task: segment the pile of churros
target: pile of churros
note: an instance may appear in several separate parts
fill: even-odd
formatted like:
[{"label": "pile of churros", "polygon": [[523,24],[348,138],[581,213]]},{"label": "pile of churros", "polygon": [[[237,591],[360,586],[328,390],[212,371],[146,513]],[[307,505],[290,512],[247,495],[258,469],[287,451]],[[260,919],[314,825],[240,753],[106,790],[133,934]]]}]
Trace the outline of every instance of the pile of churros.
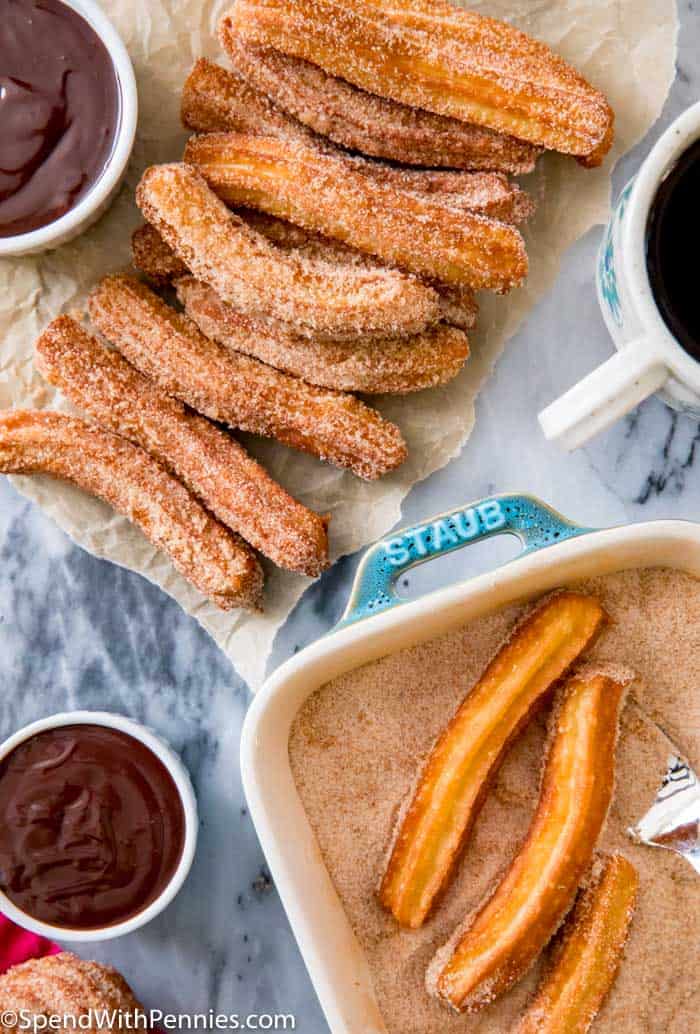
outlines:
[{"label": "pile of churros", "polygon": [[616,976],[634,910],[638,880],[635,868],[622,855],[596,855],[595,849],[612,800],[618,720],[626,692],[634,677],[629,670],[583,666],[570,675],[571,667],[596,640],[607,618],[597,599],[574,592],[562,592],[542,601],[518,626],[466,698],[426,759],[411,800],[401,812],[379,891],[380,903],[408,930],[424,925],[451,880],[485,796],[511,743],[537,709],[555,692],[539,798],[526,838],[491,893],[436,954],[425,977],[428,991],[459,1012],[476,1012],[498,998],[524,976],[558,930],[558,938],[549,969],[518,1028],[519,1034],[586,1034]]},{"label": "pile of churros", "polygon": [[373,480],[399,468],[407,453],[400,429],[355,395],[406,394],[446,384],[459,373],[470,353],[468,334],[477,322],[476,290],[505,293],[523,282],[529,267],[520,225],[533,212],[532,200],[510,177],[531,171],[544,148],[558,150],[588,165],[599,164],[612,142],[613,114],[604,97],[550,50],[507,25],[433,0],[238,0],[218,30],[232,69],[199,59],[184,84],[181,119],[193,134],[181,161],[147,168],[135,195],[146,222],[132,237],[133,264],[151,286],[131,275],[111,276],[95,287],[88,311],[99,340],[66,316],[49,325],[36,347],[40,371],[84,412],[90,424],[55,414],[19,412],[0,419],[0,470],[67,477],[100,496],[137,524],[191,582],[221,607],[261,607],[263,574],[255,550],[291,571],[316,576],[328,565],[327,520],[290,498],[230,435],[230,429],[262,435]]}]

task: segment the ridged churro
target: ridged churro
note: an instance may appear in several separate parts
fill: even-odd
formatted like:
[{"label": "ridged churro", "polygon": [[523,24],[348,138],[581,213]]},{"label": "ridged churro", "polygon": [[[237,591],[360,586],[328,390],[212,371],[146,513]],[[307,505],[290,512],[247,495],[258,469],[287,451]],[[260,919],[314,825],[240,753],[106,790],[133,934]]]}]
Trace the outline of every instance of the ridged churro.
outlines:
[{"label": "ridged churro", "polygon": [[[489,129],[406,105],[365,91],[343,79],[329,75],[317,65],[272,49],[247,44],[233,27],[229,16],[220,21],[219,37],[238,74],[298,121],[339,145],[369,155],[416,166],[495,170],[516,174],[531,172],[540,152],[535,146]],[[242,125],[227,123],[225,106],[207,101],[206,94],[212,91],[203,76],[190,85],[190,97],[203,96],[192,106],[199,117],[186,123],[197,132],[224,131],[248,132]],[[215,87],[220,96],[224,93],[223,82]]]},{"label": "ridged churro", "polygon": [[421,926],[450,880],[488,788],[508,748],[548,692],[599,633],[606,616],[596,599],[567,591],[550,598],[531,612],[493,659],[476,685],[472,688],[433,749],[423,769],[416,791],[397,831],[379,894],[380,900],[402,926],[413,928]]},{"label": "ridged churro", "polygon": [[514,227],[468,211],[455,212],[429,197],[393,187],[377,181],[350,158],[326,152],[321,148],[271,137],[233,134],[211,134],[190,139],[185,152],[185,161],[197,167],[214,191],[227,203],[257,208],[352,246],[419,275],[453,284],[504,291],[520,284],[527,274],[527,259],[523,239]]},{"label": "ridged churro", "polygon": [[447,383],[459,373],[469,354],[468,340],[461,330],[441,324],[418,335],[400,338],[359,340],[355,342],[317,342],[299,337],[277,326],[242,315],[221,300],[209,286],[191,277],[184,277],[175,282],[178,297],[188,315],[205,335],[230,349],[250,355],[278,369],[318,386],[370,394],[404,394]]},{"label": "ridged churro", "polygon": [[117,436],[72,417],[57,412],[17,410],[0,414],[0,472],[6,474],[47,474],[70,481],[102,499],[140,528],[152,544],[168,555],[179,572],[222,610],[238,607],[260,610],[262,574],[254,553],[240,538],[213,518],[183,485],[142,449]]},{"label": "ridged churro", "polygon": [[438,952],[428,972],[428,988],[457,1011],[478,1011],[505,992],[528,971],[571,907],[579,885],[592,860],[596,842],[604,824],[614,789],[615,750],[621,704],[633,674],[625,671],[584,669],[564,685],[550,720],[550,740],[537,809],[524,842],[495,890],[467,921],[467,926]]},{"label": "ridged churro", "polygon": [[636,869],[624,856],[617,854],[596,859],[592,879],[581,892],[574,908],[564,924],[561,941],[557,946],[550,966],[515,1034],[587,1034],[615,980],[626,944],[635,907],[639,878]]},{"label": "ridged churro", "polygon": [[275,482],[236,440],[202,417],[185,409],[182,403],[167,395],[129,364],[118,352],[106,348],[70,317],[62,316],[52,322],[36,342],[35,364],[40,373],[99,425],[139,445],[179,478],[213,515],[280,566],[314,577],[328,566],[328,543],[325,520],[300,504]]},{"label": "ridged churro", "polygon": [[598,165],[611,146],[613,135],[613,113],[605,97],[549,48],[506,23],[436,0],[309,0],[237,0],[226,23],[248,43],[305,59],[373,94],[503,132],[531,143],[574,155],[587,164]]},{"label": "ridged churro", "polygon": [[[373,264],[373,259],[339,242],[312,234],[292,224],[263,213],[243,209],[238,212],[242,218],[279,247],[288,250],[298,250],[311,257],[351,264]],[[179,259],[153,226],[145,223],[135,231],[132,237],[132,260],[136,268],[156,284],[164,285],[189,274],[187,266]],[[478,305],[473,291],[469,288],[455,287],[435,282],[431,284],[438,296],[439,312],[443,321],[464,331],[472,330],[477,323]]]},{"label": "ridged churro", "polygon": [[315,387],[282,373],[246,355],[233,352],[204,336],[190,319],[171,308],[143,284],[124,275],[105,278],[90,295],[89,310],[93,323],[137,369],[160,385],[166,391],[209,418],[257,434],[275,438],[289,446],[306,451],[368,479],[375,479],[402,464],[407,451],[399,429],[353,396]]},{"label": "ridged churro", "polygon": [[351,337],[366,333],[382,336],[418,332],[437,320],[439,313],[436,293],[410,276],[393,269],[365,269],[313,261],[303,256],[283,253],[224,206],[194,168],[180,162],[148,168],[137,189],[137,202],[146,217],[195,276],[210,284],[223,299],[248,315],[274,318],[295,326],[301,334],[323,333],[332,337]]}]

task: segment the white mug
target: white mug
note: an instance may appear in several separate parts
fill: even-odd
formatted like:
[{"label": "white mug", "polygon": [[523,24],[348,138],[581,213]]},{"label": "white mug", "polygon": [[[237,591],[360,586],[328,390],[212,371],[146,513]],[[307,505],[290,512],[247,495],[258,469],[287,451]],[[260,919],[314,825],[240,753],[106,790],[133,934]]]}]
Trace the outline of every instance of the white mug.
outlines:
[{"label": "white mug", "polygon": [[649,279],[646,258],[646,233],[650,210],[662,182],[685,151],[700,138],[700,106],[699,102],[684,112],[663,134],[635,177],[625,187],[612,214],[599,254],[596,279],[599,303],[617,353],[539,414],[539,421],[547,438],[557,441],[570,451],[577,448],[627,413],[654,392],[658,392],[668,406],[700,417],[700,364],[687,353],[675,338],[658,310]]}]

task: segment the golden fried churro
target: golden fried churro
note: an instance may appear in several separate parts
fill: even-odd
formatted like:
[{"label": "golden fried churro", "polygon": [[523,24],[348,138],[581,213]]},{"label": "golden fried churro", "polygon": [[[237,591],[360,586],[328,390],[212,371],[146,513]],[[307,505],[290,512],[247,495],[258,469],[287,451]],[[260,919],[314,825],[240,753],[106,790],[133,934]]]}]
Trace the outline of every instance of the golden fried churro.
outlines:
[{"label": "golden fried churro", "polygon": [[[220,21],[219,36],[237,71],[249,84],[268,96],[277,106],[323,136],[342,146],[373,156],[419,166],[495,170],[516,174],[531,172],[540,152],[535,146],[489,129],[413,107],[365,91],[345,80],[329,75],[317,65],[269,48],[258,47],[247,44],[234,29],[229,16]],[[208,103],[203,97],[195,102],[199,121],[192,119],[186,123],[198,132],[223,131],[248,132],[242,125],[225,121],[225,106]],[[194,81],[189,90],[198,94],[206,92],[205,84]],[[224,93],[223,83],[215,88],[220,96]]]},{"label": "golden fried churro", "polygon": [[38,1028],[42,1026],[55,1030],[70,1028],[94,1032],[100,1028],[100,1024],[90,1022],[91,1015],[115,1016],[115,1021],[103,1029],[117,1030],[116,1016],[120,1016],[123,1026],[137,1026],[144,1011],[124,979],[116,970],[96,962],[85,961],[66,951],[15,965],[0,976],[0,999],[3,1009],[0,1024],[1,1034],[18,1034],[26,1026]]},{"label": "golden fried churro", "polygon": [[102,499],[140,528],[152,544],[167,554],[182,575],[223,610],[239,607],[260,610],[262,575],[258,562],[249,547],[208,513],[183,485],[142,449],[119,437],[76,418],[50,411],[13,411],[0,414],[0,472],[7,474],[47,474],[70,481]]},{"label": "golden fried churro", "polygon": [[624,694],[633,677],[630,672],[586,669],[568,681],[561,692],[550,722],[550,743],[537,808],[525,840],[496,889],[468,920],[468,926],[438,952],[428,973],[428,986],[435,994],[458,1011],[477,1011],[493,1001],[526,973],[568,912],[580,883],[591,862],[596,842],[605,821],[614,788],[614,761],[619,714]]},{"label": "golden fried churro", "polygon": [[194,275],[210,284],[222,298],[247,315],[270,317],[295,325],[300,333],[321,333],[342,338],[371,332],[378,335],[416,333],[438,319],[437,294],[411,276],[392,269],[364,269],[312,261],[308,258],[283,253],[234,214],[217,198],[194,168],[177,163],[152,167],[145,172],[137,190],[137,201],[145,216]]},{"label": "golden fried churro", "polygon": [[275,325],[244,316],[222,301],[209,286],[191,277],[185,277],[176,281],[177,294],[187,313],[205,335],[230,349],[250,355],[278,369],[318,386],[370,394],[404,394],[447,383],[459,373],[469,354],[468,341],[463,331],[440,324],[418,335],[400,338],[359,340],[355,342],[317,342],[299,337]]},{"label": "golden fried churro", "polygon": [[217,518],[282,567],[315,577],[328,566],[328,545],[325,520],[296,501],[266,473],[236,440],[203,418],[185,409],[182,403],[167,395],[130,365],[119,353],[106,348],[69,317],[64,315],[51,323],[37,341],[35,364],[43,376],[99,425],[139,445],[179,478]]},{"label": "golden fried churro", "polygon": [[296,136],[302,139],[313,136],[308,129],[275,106],[267,96],[253,85],[238,76],[206,59],[200,58],[195,63],[184,84],[181,105],[181,118],[184,126],[200,133],[230,131],[255,134],[260,133],[283,137]]},{"label": "golden fried churro", "polygon": [[[287,250],[297,250],[310,257],[332,262],[372,265],[376,260],[341,243],[308,232],[281,219],[248,209],[240,209],[239,215],[278,247]],[[155,283],[164,285],[188,274],[189,270],[166,243],[154,227],[144,223],[132,236],[132,259],[134,266]],[[433,282],[432,286],[438,296],[439,312],[443,321],[464,331],[474,329],[478,315],[478,305],[472,289]],[[347,341],[355,344],[362,339],[358,337]],[[286,329],[291,333],[295,332],[292,327]],[[318,339],[325,340],[321,334]]]},{"label": "golden fried churro", "polygon": [[612,142],[613,113],[604,96],[550,49],[507,24],[438,0],[249,0],[237,0],[226,23],[248,43],[305,59],[371,93],[503,132],[532,143],[576,156],[589,164],[599,164]]},{"label": "golden fried churro", "polygon": [[204,336],[190,319],[172,309],[144,285],[127,276],[114,276],[104,279],[90,295],[89,308],[92,321],[135,367],[169,393],[209,418],[257,434],[275,438],[292,447],[306,451],[368,479],[375,479],[402,464],[407,452],[400,430],[354,396],[315,387],[282,373],[246,355],[233,352]]},{"label": "golden fried churro", "polygon": [[563,926],[563,936],[555,951],[552,963],[525,1015],[516,1029],[516,1034],[587,1034],[614,982],[621,962],[635,907],[639,878],[635,868],[624,856],[617,854],[599,859],[595,862],[592,882],[581,891],[575,907]]},{"label": "golden fried churro", "polygon": [[165,242],[157,230],[147,223],[138,228],[133,232],[131,240],[132,262],[135,268],[142,272],[159,286],[164,286],[177,277],[188,274],[188,269]]},{"label": "golden fried churro", "polygon": [[523,240],[516,228],[471,212],[456,213],[430,198],[382,184],[350,159],[314,147],[270,137],[229,134],[211,134],[189,140],[184,159],[197,167],[216,193],[228,203],[257,208],[342,242],[420,275],[453,284],[504,291],[522,282],[527,273],[527,259]]},{"label": "golden fried churro", "polygon": [[567,592],[552,597],[532,611],[497,654],[468,695],[437,742],[426,763],[410,805],[401,822],[379,892],[380,900],[402,926],[413,928],[421,926],[450,879],[489,786],[510,744],[522,729],[546,693],[596,637],[606,619],[600,604],[593,597]]}]

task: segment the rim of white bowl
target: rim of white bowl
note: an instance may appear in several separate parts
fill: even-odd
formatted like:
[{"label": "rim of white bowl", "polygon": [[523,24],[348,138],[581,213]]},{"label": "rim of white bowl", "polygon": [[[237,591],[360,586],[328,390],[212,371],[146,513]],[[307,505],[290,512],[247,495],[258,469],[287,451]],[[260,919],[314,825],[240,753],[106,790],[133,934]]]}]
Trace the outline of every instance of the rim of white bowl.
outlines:
[{"label": "rim of white bowl", "polygon": [[129,933],[145,925],[163,911],[180,890],[191,868],[195,853],[198,834],[198,807],[193,787],[187,770],[177,754],[160,736],[141,724],[125,716],[108,712],[79,710],[54,714],[29,724],[8,737],[0,746],[0,762],[28,739],[42,732],[70,725],[96,725],[117,730],[129,735],[149,748],[164,765],[173,779],[183,808],[185,823],[185,836],[181,856],[175,872],[159,896],[145,908],[123,921],[109,926],[90,929],[78,929],[50,924],[37,919],[17,907],[6,894],[0,891],[0,912],[17,925],[31,932],[57,941],[94,942],[112,939]]},{"label": "rim of white bowl", "polygon": [[0,238],[0,258],[49,249],[53,243],[78,232],[80,225],[105,203],[123,175],[133,150],[138,117],[138,96],[135,75],[129,54],[120,36],[97,2],[93,0],[59,0],[83,17],[103,42],[112,61],[117,78],[120,102],[119,124],[111,153],[101,174],[85,196],[65,214],[47,225],[23,234]]}]

